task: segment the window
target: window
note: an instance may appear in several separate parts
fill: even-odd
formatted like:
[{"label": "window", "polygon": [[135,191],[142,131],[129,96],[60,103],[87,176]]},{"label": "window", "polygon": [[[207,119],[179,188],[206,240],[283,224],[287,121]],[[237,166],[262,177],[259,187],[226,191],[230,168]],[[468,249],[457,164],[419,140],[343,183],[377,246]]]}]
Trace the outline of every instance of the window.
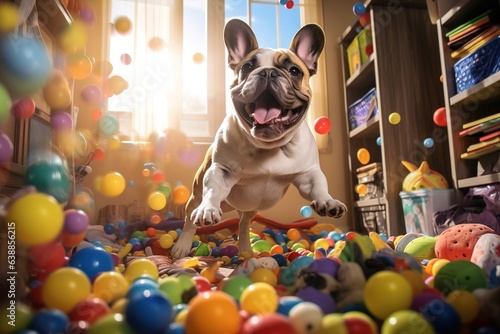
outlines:
[{"label": "window", "polygon": [[[240,18],[251,24],[261,47],[288,47],[293,36],[303,23],[302,16],[308,0],[295,0],[293,8],[289,9],[280,4],[280,0],[111,0],[110,22],[114,23],[109,42],[109,60],[113,67],[109,77],[121,77],[129,86],[118,94],[108,93],[108,114],[113,115],[120,122],[120,135],[122,140],[145,141],[151,133],[161,134],[167,128],[182,130],[191,140],[198,142],[211,142],[225,114],[227,84],[232,81],[232,75],[226,64],[225,48],[222,37],[225,22],[231,18]],[[130,20],[131,28],[126,30],[128,24],[123,24],[124,17]]]}]

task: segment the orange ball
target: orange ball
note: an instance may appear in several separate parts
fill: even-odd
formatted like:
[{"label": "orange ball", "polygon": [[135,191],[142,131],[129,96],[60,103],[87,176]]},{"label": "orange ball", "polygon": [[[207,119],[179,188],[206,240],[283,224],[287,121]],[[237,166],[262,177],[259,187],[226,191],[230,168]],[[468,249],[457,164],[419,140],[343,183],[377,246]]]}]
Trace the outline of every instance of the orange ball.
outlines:
[{"label": "orange ball", "polygon": [[241,322],[238,307],[236,303],[230,295],[220,291],[206,291],[197,295],[189,302],[185,325],[186,333],[221,334],[219,333],[236,334],[239,332]]},{"label": "orange ball", "polygon": [[172,193],[172,197],[175,204],[180,205],[182,205],[186,203],[189,198],[190,194],[190,193],[187,187],[183,185],[180,185],[175,188],[174,189]]}]

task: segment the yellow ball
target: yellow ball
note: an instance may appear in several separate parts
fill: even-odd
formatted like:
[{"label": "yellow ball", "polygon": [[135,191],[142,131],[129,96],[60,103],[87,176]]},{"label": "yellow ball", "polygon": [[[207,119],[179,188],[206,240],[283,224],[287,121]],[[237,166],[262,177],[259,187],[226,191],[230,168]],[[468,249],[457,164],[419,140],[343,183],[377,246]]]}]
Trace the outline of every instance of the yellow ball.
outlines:
[{"label": "yellow ball", "polygon": [[436,261],[435,261],[433,265],[432,266],[432,275],[435,276],[439,272],[441,268],[450,262],[448,259],[440,259]]},{"label": "yellow ball", "polygon": [[476,297],[472,292],[465,290],[455,290],[446,295],[446,301],[458,312],[462,324],[468,324],[475,320],[479,312],[479,303]]},{"label": "yellow ball", "polygon": [[132,22],[131,21],[128,17],[122,16],[115,20],[114,27],[115,25],[115,30],[121,34],[125,34],[129,32],[132,26]]},{"label": "yellow ball", "polygon": [[400,123],[401,119],[401,117],[399,113],[398,113],[395,112],[390,114],[388,119],[390,124],[391,124],[395,125]]},{"label": "yellow ball", "polygon": [[101,185],[101,190],[104,195],[111,197],[116,197],[124,192],[126,183],[124,177],[120,173],[116,172],[112,172],[105,175],[102,180]]},{"label": "yellow ball", "polygon": [[71,311],[79,302],[89,297],[91,292],[91,285],[90,281],[84,272],[77,268],[69,267],[63,267],[52,272],[47,278],[43,285],[42,292],[42,297],[45,304],[48,308],[55,308],[67,313]]},{"label": "yellow ball", "polygon": [[104,272],[98,275],[95,279],[93,283],[93,292],[95,296],[107,302],[107,303],[111,303],[121,298],[125,297],[129,287],[129,283],[123,274],[112,271]]},{"label": "yellow ball", "polygon": [[16,5],[12,3],[6,2],[2,2],[0,5],[0,32],[10,32],[14,31],[17,27],[18,23],[18,9]]},{"label": "yellow ball", "polygon": [[64,216],[63,209],[54,197],[43,193],[29,193],[19,198],[13,202],[9,208],[5,221],[8,229],[14,231],[16,240],[30,246],[43,244],[52,241],[59,235],[62,230],[64,222]]},{"label": "yellow ball", "polygon": [[166,249],[170,248],[173,244],[174,240],[172,236],[169,234],[163,234],[159,239],[160,246],[165,249]]},{"label": "yellow ball", "polygon": [[148,204],[150,208],[157,211],[162,209],[165,207],[166,203],[166,198],[164,194],[159,191],[154,191],[149,195],[148,200]]},{"label": "yellow ball", "polygon": [[155,279],[158,279],[159,275],[158,269],[155,263],[150,260],[146,258],[139,258],[130,263],[125,272],[125,276],[128,282],[132,282],[140,276],[144,275],[148,275]]},{"label": "yellow ball", "polygon": [[254,270],[253,270],[249,276],[250,279],[254,282],[262,282],[267,283],[274,287],[277,283],[277,277],[272,270],[265,268],[258,268]]},{"label": "yellow ball", "polygon": [[323,316],[321,324],[321,328],[319,330],[318,334],[328,334],[332,333],[343,334],[349,334],[349,331],[344,322],[343,314],[339,313],[330,313]]},{"label": "yellow ball", "polygon": [[267,283],[261,282],[255,282],[244,289],[241,294],[240,299],[240,305],[241,309],[246,311],[252,314],[268,314],[272,313],[276,311],[278,306],[278,296],[276,291],[273,286]]},{"label": "yellow ball", "polygon": [[74,21],[68,28],[63,31],[59,37],[59,45],[63,51],[69,54],[78,51],[84,50],[86,44],[88,39],[88,35],[87,30],[84,24],[78,21]]}]

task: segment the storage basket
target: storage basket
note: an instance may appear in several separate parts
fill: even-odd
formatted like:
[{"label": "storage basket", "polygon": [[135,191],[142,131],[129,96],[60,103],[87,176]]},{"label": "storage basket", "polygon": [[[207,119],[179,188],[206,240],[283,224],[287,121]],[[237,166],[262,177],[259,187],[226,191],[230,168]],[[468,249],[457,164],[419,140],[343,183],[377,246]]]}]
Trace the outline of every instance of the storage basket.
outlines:
[{"label": "storage basket", "polygon": [[376,90],[377,89],[373,88],[360,99],[354,103],[349,107],[349,115],[350,129],[352,130],[362,124],[366,123],[366,121],[377,114],[378,112],[376,97]]},{"label": "storage basket", "polygon": [[484,45],[480,48],[471,54],[457,62],[454,66],[456,87],[457,94],[471,87],[495,73],[500,71],[500,35]]}]

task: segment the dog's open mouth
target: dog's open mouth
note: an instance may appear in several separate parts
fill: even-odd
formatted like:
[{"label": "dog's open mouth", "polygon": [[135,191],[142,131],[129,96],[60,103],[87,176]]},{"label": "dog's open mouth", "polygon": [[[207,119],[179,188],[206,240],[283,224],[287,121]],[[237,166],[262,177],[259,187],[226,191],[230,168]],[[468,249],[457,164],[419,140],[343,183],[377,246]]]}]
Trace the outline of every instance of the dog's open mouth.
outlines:
[{"label": "dog's open mouth", "polygon": [[283,131],[297,123],[305,110],[305,105],[292,109],[283,107],[269,90],[264,90],[255,101],[244,105],[244,112],[240,113],[251,126],[257,128],[271,128],[279,131]]}]

